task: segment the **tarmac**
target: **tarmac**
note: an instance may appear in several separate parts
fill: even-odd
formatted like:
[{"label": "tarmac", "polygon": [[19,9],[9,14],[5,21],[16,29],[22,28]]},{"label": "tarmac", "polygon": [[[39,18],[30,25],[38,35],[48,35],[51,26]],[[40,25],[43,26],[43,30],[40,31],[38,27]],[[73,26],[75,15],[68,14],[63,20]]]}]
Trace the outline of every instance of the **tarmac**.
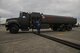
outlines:
[{"label": "tarmac", "polygon": [[[31,30],[26,32],[19,31],[19,33],[15,34],[11,34],[7,31],[6,31],[4,26],[1,26],[0,29],[0,53],[80,53],[80,50],[78,50],[74,48],[68,46],[55,41],[50,40],[46,38],[40,36],[33,33],[32,32]],[[71,31],[67,31],[63,32],[55,31],[57,32],[50,30],[52,29],[41,29],[41,34],[44,34],[49,36],[54,37],[65,40],[76,43],[76,44],[80,44],[80,28],[79,27],[77,28],[73,28],[73,30]]]}]

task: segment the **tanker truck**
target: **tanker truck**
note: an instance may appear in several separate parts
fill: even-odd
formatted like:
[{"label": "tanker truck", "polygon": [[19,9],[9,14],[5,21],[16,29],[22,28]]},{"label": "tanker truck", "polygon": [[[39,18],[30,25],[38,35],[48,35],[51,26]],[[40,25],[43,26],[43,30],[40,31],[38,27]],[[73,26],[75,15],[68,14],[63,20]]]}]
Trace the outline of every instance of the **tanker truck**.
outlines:
[{"label": "tanker truck", "polygon": [[41,27],[41,28],[45,29],[43,28],[50,28],[54,31],[67,31],[65,30],[70,31],[71,31],[73,26],[75,26],[76,22],[77,24],[77,19],[72,17],[66,16],[60,16],[52,15],[48,15],[37,12],[27,13],[29,12],[20,12],[20,14],[18,18],[11,18],[6,20],[6,25],[5,23],[6,30],[10,32],[11,33],[18,33],[19,30],[25,31],[29,31],[29,29],[34,28],[35,30],[35,28],[32,24],[33,21],[35,21],[35,19],[40,19]]}]

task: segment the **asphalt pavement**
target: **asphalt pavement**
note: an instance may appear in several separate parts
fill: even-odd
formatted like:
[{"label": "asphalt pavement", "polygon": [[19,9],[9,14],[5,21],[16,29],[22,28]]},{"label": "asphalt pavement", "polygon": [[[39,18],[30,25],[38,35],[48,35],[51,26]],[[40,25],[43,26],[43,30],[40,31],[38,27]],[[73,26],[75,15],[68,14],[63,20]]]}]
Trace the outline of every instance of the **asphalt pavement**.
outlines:
[{"label": "asphalt pavement", "polygon": [[[80,44],[80,27],[77,28],[73,28],[73,30],[71,31],[66,31],[62,32],[58,31],[54,32],[56,31],[51,31],[49,28],[49,30],[45,32],[45,31],[41,33],[52,37],[54,37],[65,40],[70,41],[75,43]],[[48,32],[49,31],[51,32]]]},{"label": "asphalt pavement", "polygon": [[[33,34],[31,30],[28,32],[21,32],[21,31],[17,34],[10,34],[7,30],[6,32],[5,27],[0,27],[0,53],[80,53],[80,50],[78,50],[76,49],[65,45],[54,41],[48,39],[35,34]],[[68,32],[67,31],[65,32],[55,32],[49,29],[41,29],[41,33],[44,34],[48,35],[52,37],[54,36],[59,38],[66,39],[70,39],[78,41],[80,41],[80,37],[79,39],[80,35],[80,29],[79,31],[80,28],[73,28],[73,30]]]}]

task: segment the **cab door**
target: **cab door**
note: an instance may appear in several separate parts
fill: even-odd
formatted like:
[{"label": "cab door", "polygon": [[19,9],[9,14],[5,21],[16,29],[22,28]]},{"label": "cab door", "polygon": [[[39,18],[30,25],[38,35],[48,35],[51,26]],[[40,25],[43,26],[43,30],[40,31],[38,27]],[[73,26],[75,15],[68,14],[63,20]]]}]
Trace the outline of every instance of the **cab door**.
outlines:
[{"label": "cab door", "polygon": [[29,25],[29,15],[25,14],[27,15],[25,16],[20,17],[19,21],[21,29],[28,29]]}]

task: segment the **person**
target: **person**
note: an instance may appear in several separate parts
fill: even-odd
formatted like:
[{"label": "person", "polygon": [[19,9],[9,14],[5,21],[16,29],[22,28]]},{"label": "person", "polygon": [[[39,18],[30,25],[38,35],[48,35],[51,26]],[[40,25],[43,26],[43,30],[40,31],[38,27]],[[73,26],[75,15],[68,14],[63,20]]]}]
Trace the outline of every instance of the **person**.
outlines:
[{"label": "person", "polygon": [[40,27],[41,23],[40,25],[40,19],[37,18],[35,21],[34,25],[37,30],[37,33],[40,34],[40,30],[41,26]]}]

